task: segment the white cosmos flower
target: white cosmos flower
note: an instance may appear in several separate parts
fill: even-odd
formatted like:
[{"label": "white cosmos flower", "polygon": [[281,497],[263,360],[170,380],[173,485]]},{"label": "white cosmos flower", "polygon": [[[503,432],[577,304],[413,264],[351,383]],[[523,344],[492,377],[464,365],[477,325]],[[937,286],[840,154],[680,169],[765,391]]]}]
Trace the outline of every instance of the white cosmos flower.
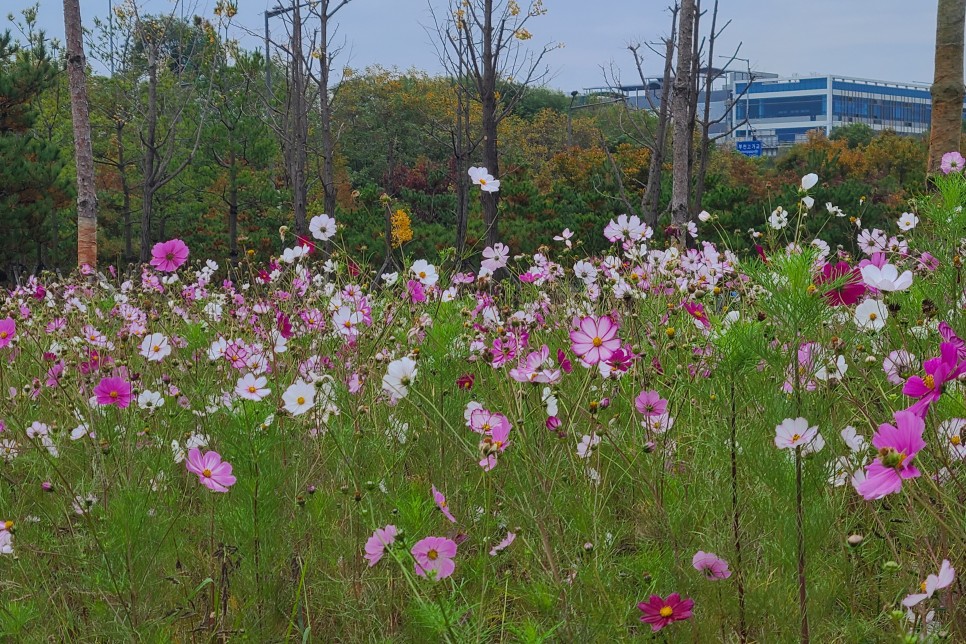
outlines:
[{"label": "white cosmos flower", "polygon": [[425,259],[419,259],[414,262],[410,268],[411,272],[423,286],[432,286],[436,284],[439,278],[438,273],[434,265],[430,264]]},{"label": "white cosmos flower", "polygon": [[333,218],[326,214],[322,214],[312,218],[309,225],[309,229],[314,238],[322,241],[326,241],[332,238],[336,232],[336,223]]},{"label": "white cosmos flower", "polygon": [[496,179],[490,174],[486,168],[478,167],[473,167],[469,168],[468,173],[471,179],[474,184],[480,186],[482,191],[491,193],[499,191],[500,185],[500,181]]},{"label": "white cosmos flower", "polygon": [[776,427],[776,432],[775,443],[778,448],[785,449],[793,449],[810,443],[818,434],[818,426],[809,426],[808,421],[804,418],[799,417],[794,419],[786,419]]},{"label": "white cosmos flower", "polygon": [[868,285],[881,291],[900,291],[908,289],[912,285],[913,277],[912,272],[908,270],[904,272],[900,275],[897,267],[887,263],[880,268],[871,264],[862,267],[861,272],[864,282]]},{"label": "white cosmos flower", "polygon": [[416,361],[408,357],[403,358],[393,361],[388,366],[387,371],[382,380],[382,389],[391,396],[396,399],[401,399],[406,397],[408,393],[408,388],[414,379],[417,373]]},{"label": "white cosmos flower", "polygon": [[398,279],[398,272],[393,272],[391,273],[385,273],[381,275],[382,279],[387,286],[391,286],[395,284]]},{"label": "white cosmos flower", "polygon": [[267,386],[267,378],[264,376],[257,376],[251,372],[238,379],[235,390],[241,398],[254,401],[260,401],[269,394],[271,390]]},{"label": "white cosmos flower", "polygon": [[869,298],[858,305],[855,311],[855,322],[860,329],[876,331],[883,329],[888,316],[888,311],[884,303],[881,301]]},{"label": "white cosmos flower", "polygon": [[153,410],[163,406],[165,401],[162,395],[158,392],[150,390],[144,390],[138,395],[137,402],[139,408],[144,409]]},{"label": "white cosmos flower", "polygon": [[140,354],[150,361],[160,361],[171,353],[172,349],[167,338],[162,334],[158,333],[154,333],[146,336],[142,342]]},{"label": "white cosmos flower", "polygon": [[919,219],[914,213],[905,212],[900,215],[897,223],[900,230],[905,231],[909,231],[913,229],[917,226]]},{"label": "white cosmos flower", "polygon": [[816,185],[819,179],[818,175],[814,173],[809,173],[802,177],[801,182],[801,188],[805,191],[809,190]]},{"label": "white cosmos flower", "polygon": [[787,214],[781,206],[775,209],[769,218],[768,222],[770,227],[776,230],[779,230],[786,227],[788,223],[788,219]]},{"label": "white cosmos flower", "polygon": [[300,415],[311,409],[314,405],[316,390],[313,384],[306,383],[304,380],[300,379],[288,387],[282,396],[283,402],[283,408],[294,416]]}]

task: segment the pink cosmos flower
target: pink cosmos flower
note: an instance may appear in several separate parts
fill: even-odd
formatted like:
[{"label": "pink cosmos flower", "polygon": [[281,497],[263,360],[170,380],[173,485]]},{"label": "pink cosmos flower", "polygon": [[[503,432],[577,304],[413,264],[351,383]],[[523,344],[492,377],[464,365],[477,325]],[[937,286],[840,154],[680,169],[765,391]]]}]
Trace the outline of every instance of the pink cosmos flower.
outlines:
[{"label": "pink cosmos flower", "polygon": [[921,472],[912,464],[916,455],[926,444],[922,437],[925,426],[923,419],[915,413],[910,410],[899,411],[894,414],[896,426],[886,423],[880,425],[872,440],[872,445],[879,450],[879,456],[869,465],[865,467],[865,478],[854,487],[867,500],[875,500],[899,491],[903,480],[919,477]]},{"label": "pink cosmos flower", "polygon": [[891,351],[883,361],[883,369],[889,382],[896,385],[904,384],[906,379],[911,372],[919,369],[919,364],[917,359],[914,355],[903,349]]},{"label": "pink cosmos flower", "polygon": [[785,449],[794,449],[801,446],[806,445],[815,439],[818,433],[817,425],[809,427],[808,422],[805,418],[800,417],[795,419],[786,419],[776,427],[776,432],[775,443],[778,448]]},{"label": "pink cosmos flower", "polygon": [[188,471],[198,475],[201,483],[213,491],[222,493],[227,492],[229,487],[235,484],[237,478],[232,475],[232,466],[228,461],[223,461],[220,455],[214,451],[209,451],[202,454],[199,449],[194,448],[189,451],[186,461],[186,467]]},{"label": "pink cosmos flower", "polygon": [[932,597],[936,590],[942,589],[951,585],[955,578],[955,570],[951,565],[949,561],[944,559],[940,567],[938,574],[931,574],[927,576],[926,580],[921,583],[920,587],[921,593],[908,595],[901,603],[908,608],[915,606],[925,599]]},{"label": "pink cosmos flower", "polygon": [[162,272],[174,272],[186,262],[189,255],[189,250],[186,244],[180,239],[173,239],[168,241],[155,244],[152,250],[152,258],[150,261],[151,266]]},{"label": "pink cosmos flower", "polygon": [[699,571],[704,573],[708,580],[721,580],[729,578],[732,574],[726,561],[713,553],[708,553],[700,550],[693,556],[692,563],[694,568]]},{"label": "pink cosmos flower", "polygon": [[253,401],[260,401],[272,391],[267,386],[267,378],[264,376],[257,376],[252,373],[247,373],[237,381],[235,391],[241,398]]},{"label": "pink cosmos flower", "polygon": [[945,342],[953,344],[957,350],[957,355],[959,360],[966,360],[966,341],[958,337],[954,331],[948,323],[944,321],[938,325],[938,331]]},{"label": "pink cosmos flower", "polygon": [[859,268],[851,268],[847,262],[838,262],[835,264],[827,263],[822,267],[822,271],[813,280],[815,285],[819,287],[825,284],[831,284],[844,277],[848,276],[844,283],[826,292],[824,297],[830,306],[851,306],[857,303],[865,294],[867,289],[863,283]]},{"label": "pink cosmos flower", "polygon": [[377,528],[365,544],[365,557],[369,562],[369,567],[375,566],[381,559],[384,555],[385,549],[393,544],[398,533],[396,526],[392,525],[387,525],[383,528]]},{"label": "pink cosmos flower", "polygon": [[480,451],[483,456],[479,463],[484,471],[489,471],[496,467],[499,453],[502,454],[509,445],[508,437],[510,432],[511,427],[508,421],[504,418],[505,423],[499,425],[493,428],[488,434],[484,434],[479,446]]},{"label": "pink cosmos flower", "polygon": [[411,553],[415,560],[415,573],[420,576],[429,576],[438,580],[449,577],[455,571],[455,564],[453,560],[457,553],[457,543],[449,538],[429,536],[419,541],[411,548]]},{"label": "pink cosmos flower", "polygon": [[615,351],[621,347],[621,340],[617,336],[618,326],[608,315],[597,318],[588,316],[580,320],[578,327],[570,332],[573,352],[580,357],[585,364],[591,366],[609,359]]},{"label": "pink cosmos flower", "polygon": [[446,497],[433,485],[431,488],[432,495],[437,506],[441,513],[451,522],[456,523],[457,521],[448,508]]},{"label": "pink cosmos flower", "polygon": [[125,408],[130,405],[132,398],[132,389],[130,383],[121,378],[115,377],[107,377],[102,379],[93,391],[99,405],[114,405],[120,408]]},{"label": "pink cosmos flower", "polygon": [[470,414],[469,421],[469,425],[472,430],[482,434],[488,434],[494,431],[503,431],[504,428],[508,432],[510,428],[510,424],[508,420],[504,415],[480,408],[476,408]]},{"label": "pink cosmos flower", "polygon": [[940,345],[940,356],[926,360],[923,365],[925,375],[921,377],[917,375],[909,377],[903,388],[903,393],[907,396],[918,399],[908,410],[924,417],[932,403],[939,399],[946,382],[954,380],[966,371],[966,363],[959,360],[957,347],[953,343],[945,342]]},{"label": "pink cosmos flower", "polygon": [[7,318],[0,320],[0,348],[5,348],[11,343],[16,334],[16,321],[9,317]]},{"label": "pink cosmos flower", "polygon": [[505,538],[500,542],[493,547],[489,552],[490,556],[496,556],[500,552],[512,544],[516,537],[516,534],[512,532],[508,532]]},{"label": "pink cosmos flower", "polygon": [[638,608],[642,611],[641,622],[650,624],[653,632],[657,632],[673,622],[686,620],[691,618],[694,601],[689,598],[682,600],[678,593],[671,593],[666,600],[658,595],[651,595],[647,601],[638,604]]},{"label": "pink cosmos flower", "polygon": [[665,414],[667,411],[668,400],[664,399],[653,389],[648,391],[642,391],[635,400],[635,406],[638,412],[648,417],[653,416],[659,416]]},{"label": "pink cosmos flower", "polygon": [[691,315],[695,323],[695,324],[706,329],[710,328],[711,324],[709,320],[702,304],[689,301],[682,303],[682,307]]},{"label": "pink cosmos flower", "polygon": [[966,159],[957,151],[951,151],[943,155],[941,159],[941,169],[944,174],[958,173],[962,172]]},{"label": "pink cosmos flower", "polygon": [[407,285],[407,292],[409,297],[412,302],[420,303],[426,301],[426,295],[422,284],[415,280],[408,280]]}]

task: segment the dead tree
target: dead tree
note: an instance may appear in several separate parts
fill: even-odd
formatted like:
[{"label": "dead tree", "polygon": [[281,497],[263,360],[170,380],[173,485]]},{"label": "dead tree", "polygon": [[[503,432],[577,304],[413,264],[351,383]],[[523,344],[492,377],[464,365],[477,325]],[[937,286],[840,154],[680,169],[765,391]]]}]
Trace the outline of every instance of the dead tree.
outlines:
[{"label": "dead tree", "polygon": [[86,60],[83,43],[83,31],[79,4],[79,0],[64,0],[64,10],[68,79],[70,92],[77,181],[78,232],[77,237],[78,266],[97,267],[97,218],[95,180],[86,76]]},{"label": "dead tree", "polygon": [[682,0],[678,34],[677,61],[671,101],[671,118],[673,126],[672,157],[672,172],[671,225],[680,239],[690,218],[690,198],[691,186],[690,173],[691,133],[693,132],[692,101],[694,81],[694,51],[695,35],[694,31],[697,19],[697,0]]},{"label": "dead tree", "polygon": [[[499,123],[512,112],[529,87],[543,83],[550,71],[542,66],[544,56],[556,46],[547,44],[539,51],[526,51],[521,44],[533,38],[526,26],[531,19],[546,13],[541,0],[531,0],[524,10],[516,0],[450,0],[450,18],[437,24],[440,39],[451,61],[449,71],[454,74],[464,97],[481,105],[481,131],[479,135],[483,165],[496,179],[500,177],[498,134]],[[487,246],[499,242],[498,220],[500,192],[482,194],[483,215]]]}]

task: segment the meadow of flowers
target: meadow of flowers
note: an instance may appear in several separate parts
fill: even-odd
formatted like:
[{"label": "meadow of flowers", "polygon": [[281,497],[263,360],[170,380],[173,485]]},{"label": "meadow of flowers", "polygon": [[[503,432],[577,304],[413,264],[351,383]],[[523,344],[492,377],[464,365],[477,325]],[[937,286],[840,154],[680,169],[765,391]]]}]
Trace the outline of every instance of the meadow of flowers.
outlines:
[{"label": "meadow of flowers", "polygon": [[[936,191],[908,204],[891,230],[868,230],[855,218],[855,238],[839,247],[803,236],[803,221],[845,216],[850,204],[825,204],[819,177],[803,177],[797,203],[768,207],[754,236],[758,254],[744,260],[700,240],[717,218],[702,212],[683,244],[627,215],[601,225],[611,253],[587,258],[576,235],[565,229],[533,256],[515,256],[503,243],[484,249],[478,271],[400,254],[400,268],[384,274],[340,247],[339,225],[325,214],[312,219],[312,240],[297,240],[267,266],[197,257],[177,238],[155,246],[151,263],[130,274],[86,270],[67,280],[41,276],[3,296],[0,325],[0,633],[14,641],[289,641],[613,642],[626,640],[780,642],[966,641],[960,572],[966,564],[966,331],[962,257],[966,251],[962,157],[951,153]],[[482,191],[500,188],[483,169],[472,176]]]}]

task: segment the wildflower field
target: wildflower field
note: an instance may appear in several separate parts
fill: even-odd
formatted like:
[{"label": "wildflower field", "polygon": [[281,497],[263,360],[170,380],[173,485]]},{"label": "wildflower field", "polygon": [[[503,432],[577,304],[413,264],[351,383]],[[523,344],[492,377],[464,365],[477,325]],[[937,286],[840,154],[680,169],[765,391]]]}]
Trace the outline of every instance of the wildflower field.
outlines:
[{"label": "wildflower field", "polygon": [[[0,632],[11,641],[614,642],[618,641],[865,642],[966,641],[960,572],[966,564],[966,409],[961,381],[966,373],[963,269],[966,186],[955,154],[937,188],[895,213],[891,230],[868,230],[856,219],[853,238],[838,248],[803,235],[804,221],[835,221],[850,204],[825,204],[818,176],[803,177],[797,203],[762,206],[761,227],[752,233],[758,252],[744,258],[700,240],[718,224],[708,212],[679,240],[628,215],[600,224],[611,250],[604,256],[585,256],[580,238],[564,230],[530,257],[500,244],[481,250],[482,263],[462,266],[410,256],[399,233],[399,266],[386,271],[340,246],[340,223],[323,214],[312,219],[312,240],[292,239],[270,265],[197,257],[177,238],[155,246],[151,263],[126,274],[113,269],[60,279],[46,274],[4,295],[0,317]],[[475,168],[481,189],[499,190],[487,172]]]}]

